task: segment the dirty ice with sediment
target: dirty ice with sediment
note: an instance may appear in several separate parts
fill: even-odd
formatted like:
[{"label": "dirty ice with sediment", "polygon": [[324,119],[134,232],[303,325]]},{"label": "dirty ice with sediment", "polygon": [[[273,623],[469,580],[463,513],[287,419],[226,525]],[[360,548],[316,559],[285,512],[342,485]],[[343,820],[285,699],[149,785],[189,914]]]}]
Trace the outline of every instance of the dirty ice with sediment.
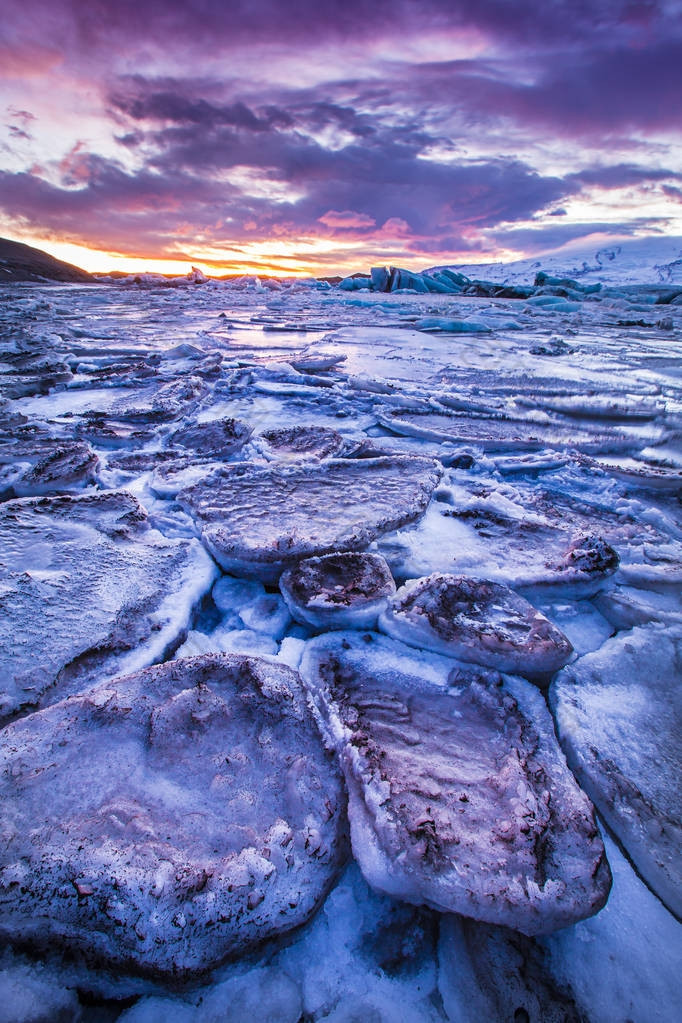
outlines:
[{"label": "dirty ice with sediment", "polygon": [[134,277],[91,284],[0,285],[0,802],[0,1021],[120,1020],[124,1023],[442,1021],[673,1022],[682,1014],[681,794],[682,672],[682,276],[679,250],[657,263],[633,246],[564,262],[409,271],[384,267],[340,281]]}]

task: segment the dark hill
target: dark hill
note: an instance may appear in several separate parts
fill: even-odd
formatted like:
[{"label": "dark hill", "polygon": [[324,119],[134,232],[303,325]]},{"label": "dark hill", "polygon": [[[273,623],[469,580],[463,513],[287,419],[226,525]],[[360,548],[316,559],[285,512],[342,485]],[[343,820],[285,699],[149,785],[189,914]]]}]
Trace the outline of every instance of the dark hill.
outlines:
[{"label": "dark hill", "polygon": [[47,280],[53,281],[83,283],[95,283],[95,279],[87,272],[75,266],[59,260],[36,248],[4,238],[0,238],[0,284],[7,282],[30,281],[43,282]]}]

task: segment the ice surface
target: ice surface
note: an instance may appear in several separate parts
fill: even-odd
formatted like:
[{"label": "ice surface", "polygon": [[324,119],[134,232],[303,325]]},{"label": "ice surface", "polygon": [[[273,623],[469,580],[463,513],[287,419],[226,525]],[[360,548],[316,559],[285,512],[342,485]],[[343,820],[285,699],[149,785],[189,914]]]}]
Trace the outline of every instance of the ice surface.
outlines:
[{"label": "ice surface", "polygon": [[621,634],[560,672],[551,687],[550,698],[560,740],[572,770],[624,847],[644,879],[673,913],[682,916],[682,774],[680,736],[682,732],[682,627],[652,625]]},{"label": "ice surface", "polygon": [[309,459],[318,460],[340,454],[344,445],[343,437],[337,431],[324,427],[293,427],[266,431],[257,439],[261,442],[263,452],[267,458],[287,460],[296,460]]},{"label": "ice surface", "polygon": [[359,628],[372,628],[376,623],[377,616],[386,606],[388,599],[395,591],[395,585],[387,563],[379,554],[361,553],[334,553],[318,558],[304,559],[283,574],[280,580],[280,587],[294,619],[318,629]]},{"label": "ice surface", "polygon": [[301,662],[301,674],[309,687],[329,743],[336,748],[347,781],[353,852],[368,882],[379,890],[413,903],[507,925],[528,934],[547,933],[598,911],[607,899],[611,877],[590,804],[573,780],[554,737],[551,720],[538,690],[523,680],[507,678],[479,669],[457,668],[446,673],[440,657],[430,670],[441,675],[439,686],[412,675],[415,658],[405,658],[403,645],[372,634],[346,632],[309,641]]},{"label": "ice surface", "polygon": [[30,498],[0,504],[1,576],[0,602],[2,606],[0,629],[2,672],[0,711],[1,716],[79,691],[106,676],[141,667],[161,658],[187,629],[193,609],[214,580],[217,569],[196,540],[168,540],[149,527],[145,511],[129,493],[106,492],[80,497]]},{"label": "ice surface", "polygon": [[607,433],[590,432],[557,423],[552,423],[545,425],[532,422],[510,421],[504,418],[469,417],[462,415],[450,415],[438,412],[421,412],[405,410],[397,410],[390,413],[383,413],[378,416],[380,423],[393,431],[426,439],[446,441],[459,444],[470,444],[488,451],[534,450],[549,447],[574,448],[587,453],[615,451],[630,451],[637,448],[636,440],[630,440],[627,435],[614,430]]},{"label": "ice surface", "polygon": [[[92,505],[79,543],[88,572],[114,570],[108,592],[127,601],[136,588],[165,592],[164,628],[138,644],[148,619],[132,597],[121,628],[133,648],[104,658],[103,672],[187,653],[232,649],[257,651],[281,664],[297,666],[312,627],[289,622],[267,611],[274,585],[224,576],[201,605],[213,578],[194,573],[199,527],[174,499],[181,489],[203,483],[215,472],[250,461],[264,470],[323,466],[331,455],[362,462],[405,455],[440,461],[444,477],[421,516],[377,537],[366,553],[384,553],[397,583],[436,572],[490,579],[522,593],[568,636],[578,654],[611,654],[626,629],[659,622],[664,635],[682,622],[680,491],[682,408],[679,368],[682,313],[679,239],[624,243],[520,265],[410,273],[380,269],[368,280],[397,290],[344,292],[324,282],[249,278],[197,284],[146,275],[140,284],[0,286],[0,501],[16,497],[15,483],[46,459],[29,484],[48,493],[106,495],[123,486],[144,506],[151,529],[110,537],[106,504]],[[579,1018],[612,1023],[678,1020],[681,930],[613,847],[616,884],[606,908],[596,916],[535,942],[490,925],[471,923],[467,953],[453,974],[436,955],[437,936],[449,928],[445,917],[370,892],[354,866],[329,896],[322,911],[286,943],[238,961],[200,988],[173,994],[168,984],[158,984],[159,1013],[226,1014],[228,995],[210,998],[221,982],[251,976],[265,1015],[286,975],[297,988],[306,1018],[440,1021],[448,1014],[458,1021],[487,997],[503,1018]],[[50,611],[47,628],[5,623],[10,652],[35,670],[41,659],[73,645],[83,624],[116,614],[116,599],[100,600],[101,586],[84,587],[58,611],[64,580],[43,564],[46,546],[31,542],[31,579]],[[115,998],[149,989],[150,982],[69,964],[54,941],[50,969],[34,957],[48,1008],[76,989]],[[416,688],[451,671],[454,661],[402,647],[400,670]],[[98,659],[92,650],[60,675],[63,693],[87,680]],[[103,1023],[125,1005],[80,1006],[84,1023]],[[188,568],[167,574],[150,548],[159,544]],[[2,560],[25,530],[10,523],[3,536]],[[421,327],[479,323],[486,330],[465,334]],[[260,510],[269,531],[280,514],[264,500]],[[336,492],[318,498],[326,519],[331,519]],[[94,631],[106,648],[113,626]],[[393,429],[406,412],[414,430]],[[436,429],[431,439],[415,435],[422,424]]]},{"label": "ice surface", "polygon": [[5,955],[0,958],[0,1023],[79,1023],[82,1017],[76,991],[62,986],[59,975],[41,965],[34,965],[27,961]]},{"label": "ice surface", "polygon": [[448,1020],[464,1023],[523,1021],[530,1023],[584,1023],[586,1018],[568,983],[557,980],[551,971],[549,957],[541,943],[509,929],[480,923],[452,915],[444,919],[441,927],[439,949],[439,988]]},{"label": "ice surface", "polygon": [[553,674],[569,660],[573,649],[567,638],[536,608],[504,585],[466,577],[438,573],[407,583],[395,595],[379,620],[381,630],[404,643],[535,680]]},{"label": "ice surface", "polygon": [[67,441],[38,441],[0,445],[0,463],[15,469],[7,497],[23,497],[76,491],[84,488],[96,481],[99,458],[87,444]]},{"label": "ice surface", "polygon": [[641,882],[613,840],[606,833],[604,840],[613,876],[613,888],[608,902],[601,914],[543,939],[548,967],[559,984],[569,985],[591,1023],[623,1023],[626,1019],[642,1023],[678,1023],[682,1010],[682,992],[679,985],[682,972],[682,937],[680,924]]},{"label": "ice surface", "polygon": [[247,442],[252,432],[248,424],[235,419],[226,418],[205,423],[198,423],[184,427],[171,434],[169,443],[191,450],[195,456],[204,460],[214,457],[226,457],[238,450]]},{"label": "ice surface", "polygon": [[43,947],[59,942],[94,960],[168,978],[199,972],[307,919],[334,878],[343,854],[344,799],[340,779],[324,751],[295,671],[257,659],[208,655],[158,666],[112,681],[7,726],[0,737],[3,837],[0,874],[1,931],[6,938]]},{"label": "ice surface", "polygon": [[434,461],[422,458],[398,457],[355,461],[333,460],[321,466],[264,469],[251,463],[224,469],[177,495],[180,504],[198,519],[205,545],[226,571],[275,583],[284,569],[303,556],[364,548],[380,534],[420,517],[440,476]]}]

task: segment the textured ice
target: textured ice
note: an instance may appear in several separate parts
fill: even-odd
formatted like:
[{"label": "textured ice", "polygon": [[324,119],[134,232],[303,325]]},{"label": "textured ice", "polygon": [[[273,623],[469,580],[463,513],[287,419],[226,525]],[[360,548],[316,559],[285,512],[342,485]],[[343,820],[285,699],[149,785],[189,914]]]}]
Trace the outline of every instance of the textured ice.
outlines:
[{"label": "textured ice", "polygon": [[585,1023],[585,1016],[568,983],[557,980],[550,967],[550,958],[540,942],[507,928],[497,927],[451,915],[442,920],[439,945],[439,988],[448,1020],[464,1023],[523,1021],[530,1023]]},{"label": "textured ice", "polygon": [[414,578],[444,569],[452,573],[482,577],[512,586],[531,601],[548,601],[558,595],[575,598],[593,595],[610,580],[618,564],[618,554],[603,537],[589,532],[575,533],[578,527],[608,527],[608,534],[616,543],[636,541],[638,548],[649,529],[645,525],[632,523],[626,519],[584,509],[561,496],[546,494],[538,486],[532,496],[523,492],[509,494],[508,485],[491,484],[484,480],[467,487],[440,487],[425,515],[416,525],[390,533],[378,539],[377,546],[388,562],[396,578]]},{"label": "textured ice", "polygon": [[359,460],[332,460],[323,465],[267,469],[251,464],[228,467],[178,494],[178,502],[198,520],[206,547],[226,571],[275,583],[284,569],[302,557],[339,551],[363,549],[379,535],[421,516],[441,474],[433,461],[415,456]]},{"label": "textured ice", "polygon": [[226,418],[204,423],[197,423],[183,427],[170,435],[170,443],[189,450],[194,456],[204,460],[217,457],[225,458],[237,451],[248,441],[252,431],[248,424],[232,418]]},{"label": "textured ice", "polygon": [[380,555],[364,552],[332,553],[319,558],[304,559],[283,574],[280,580],[280,587],[294,618],[315,628],[372,628],[376,623],[377,617],[395,591],[395,585],[386,561]]},{"label": "textured ice", "polygon": [[0,507],[0,607],[0,651],[1,665],[0,714],[4,717],[20,709],[56,699],[83,689],[105,676],[142,667],[162,657],[182,635],[189,623],[193,608],[210,587],[217,570],[197,540],[168,540],[149,527],[145,511],[131,494],[123,492],[108,492],[79,497],[32,498],[10,501]]},{"label": "textured ice", "polygon": [[112,681],[7,726],[0,739],[3,843],[0,855],[0,929],[6,938],[44,948],[57,942],[90,959],[169,979],[200,972],[308,919],[332,881],[344,854],[342,789],[340,778],[322,746],[296,673],[284,666],[249,658],[209,655],[152,667]]},{"label": "textured ice", "polygon": [[7,497],[39,496],[45,494],[78,491],[95,482],[98,463],[97,454],[86,444],[69,441],[38,441],[0,445],[0,463],[13,470]]},{"label": "textured ice", "polygon": [[404,643],[532,679],[552,674],[569,661],[573,648],[566,636],[536,608],[505,585],[467,577],[437,573],[428,577],[407,583],[395,595],[379,620],[381,630]]},{"label": "textured ice", "polygon": [[276,594],[266,593],[240,609],[239,616],[246,627],[254,631],[271,637],[276,640],[281,639],[291,621],[291,617],[287,605],[282,597]]},{"label": "textured ice", "polygon": [[614,841],[605,833],[604,840],[613,876],[613,887],[607,904],[601,913],[570,928],[542,939],[545,964],[561,988],[570,987],[582,1011],[581,1022],[587,1017],[591,1023],[623,1023],[626,1019],[638,1023],[678,1023],[682,1010],[682,994],[679,981],[682,971],[682,946],[679,923],[641,882]]},{"label": "textured ice", "polygon": [[682,732],[682,627],[651,625],[620,634],[559,673],[550,690],[550,700],[562,746],[572,770],[626,850],[642,877],[677,917],[682,916],[682,804],[680,736]]},{"label": "textured ice", "polygon": [[[336,748],[347,781],[353,852],[370,885],[403,900],[515,928],[527,934],[548,933],[598,911],[607,899],[610,874],[590,803],[573,780],[555,739],[551,720],[538,689],[520,679],[502,678],[494,672],[456,667],[448,672],[440,657],[424,672],[415,657],[406,657],[403,645],[372,634],[346,632],[310,640],[301,662],[301,673],[309,687],[329,743]],[[427,679],[440,674],[439,686]]]},{"label": "textured ice", "polygon": [[186,993],[181,1000],[157,997],[143,999],[120,1018],[123,1023],[220,1023],[247,1020],[259,1023],[296,1023],[300,1020],[369,1020],[389,1023],[441,1023],[443,1016],[439,1004],[435,958],[438,924],[435,914],[393,901],[370,891],[355,865],[350,865],[333,891],[328,896],[319,914],[284,946],[258,965],[234,964],[223,970],[214,985]]},{"label": "textured ice", "polygon": [[486,451],[537,450],[546,447],[574,448],[587,453],[634,450],[638,443],[626,435],[613,430],[607,433],[590,432],[557,423],[544,425],[532,422],[513,421],[503,418],[468,417],[464,415],[450,415],[438,412],[420,412],[405,410],[379,413],[378,418],[382,425],[395,432],[427,439],[445,441],[461,444],[471,444]]},{"label": "textured ice", "polygon": [[336,431],[323,427],[292,427],[265,431],[260,437],[265,456],[271,458],[292,460],[329,458],[340,454],[344,445],[343,437]]},{"label": "textured ice", "polygon": [[[679,239],[626,244],[510,266],[436,270],[420,275],[378,268],[370,286],[397,290],[344,292],[324,282],[258,280],[170,284],[159,275],[120,285],[0,285],[0,500],[15,498],[14,482],[54,452],[47,486],[63,493],[126,487],[149,511],[144,543],[189,545],[199,527],[174,499],[179,490],[203,482],[225,463],[260,462],[263,469],[300,468],[300,453],[269,445],[264,435],[300,437],[311,453],[323,449],[331,431],[344,439],[337,453],[356,462],[407,454],[441,461],[445,474],[421,517],[377,537],[367,552],[383,552],[398,583],[436,572],[490,579],[522,593],[568,636],[578,655],[613,651],[626,629],[654,621],[672,633],[682,621],[680,491],[682,404],[678,354],[682,325]],[[681,928],[610,844],[618,877],[607,907],[596,916],[531,943],[492,925],[484,942],[471,942],[455,973],[436,961],[435,940],[448,929],[442,916],[369,892],[355,866],[330,894],[319,914],[286,942],[222,968],[214,983],[173,996],[170,985],[159,985],[156,1023],[190,1011],[195,1019],[229,1015],[229,990],[240,1010],[240,982],[264,993],[257,1009],[247,1001],[249,1017],[266,1016],[284,973],[297,985],[305,1018],[437,1021],[470,1017],[485,994],[503,1018],[536,1022],[576,1010],[592,1023],[678,1023]],[[169,587],[167,610],[174,623],[153,658],[228,649],[258,651],[283,664],[298,665],[311,628],[283,621],[266,611],[275,592],[252,580],[224,577],[194,612],[174,606],[175,574],[166,580],[150,555],[152,583]],[[41,973],[46,1009],[60,1005],[59,991],[107,992],[114,998],[150,989],[149,981],[83,968],[76,977],[56,940],[50,950],[54,973]],[[60,633],[57,593],[47,627],[29,638],[39,657],[105,609],[97,586],[83,591],[80,614],[68,610]],[[402,647],[399,668],[418,689],[427,677],[442,686],[454,661]],[[119,556],[113,592],[147,586],[144,557],[129,578],[123,562],[130,540],[110,538]],[[428,439],[381,425],[401,411],[416,414],[411,424],[447,425],[446,435]],[[414,327],[428,318],[485,324],[485,331],[463,335]],[[150,639],[106,662],[113,671],[148,656]],[[81,1007],[84,1023],[116,1016],[122,1004]],[[81,478],[56,451],[85,443]],[[627,253],[649,245],[652,254],[646,279]],[[53,593],[56,577],[32,563],[33,584]],[[124,629],[133,642],[146,617],[133,609]],[[9,637],[12,654],[23,654],[24,622]],[[262,521],[270,526],[278,513],[263,501]],[[210,587],[210,578],[195,586],[196,600]],[[92,512],[106,536],[108,515]],[[238,985],[212,998],[226,979]],[[453,420],[466,439],[452,439]],[[318,501],[326,513],[335,497]]]},{"label": "textured ice", "polygon": [[606,420],[654,419],[666,410],[662,401],[653,401],[634,396],[576,395],[538,398],[534,399],[534,404],[548,410],[577,418]]}]

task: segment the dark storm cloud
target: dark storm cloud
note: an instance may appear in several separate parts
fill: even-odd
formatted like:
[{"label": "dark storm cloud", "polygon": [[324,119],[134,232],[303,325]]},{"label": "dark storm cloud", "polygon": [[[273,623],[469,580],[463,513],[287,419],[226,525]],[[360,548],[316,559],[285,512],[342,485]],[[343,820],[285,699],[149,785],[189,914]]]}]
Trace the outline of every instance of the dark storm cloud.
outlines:
[{"label": "dark storm cloud", "polygon": [[[201,121],[195,116],[196,102],[179,97],[161,108],[154,107],[156,121],[169,121],[168,112],[187,112],[183,122],[148,130],[144,137],[150,166],[162,174],[171,174],[178,169],[207,178],[218,171],[246,167],[304,193],[304,197],[286,205],[288,220],[308,229],[330,210],[351,210],[379,225],[392,218],[401,218],[418,234],[451,232],[453,225],[487,227],[501,220],[515,220],[532,215],[577,187],[558,178],[543,176],[521,162],[507,158],[452,164],[423,158],[427,149],[441,139],[411,125],[384,125],[378,119],[370,130],[353,112],[333,104],[293,104],[290,126],[273,119],[256,134],[250,126],[227,125],[217,116],[222,108],[212,104]],[[351,141],[336,149],[328,148],[309,133],[331,125],[351,131]]]},{"label": "dark storm cloud", "polygon": [[204,128],[220,125],[226,125],[257,132],[269,130],[273,125],[288,126],[293,122],[287,112],[271,105],[267,106],[259,116],[245,104],[239,101],[227,104],[213,104],[201,97],[192,99],[185,94],[169,91],[159,91],[139,96],[128,97],[120,95],[113,96],[111,101],[114,108],[138,121],[165,121],[198,125]]},{"label": "dark storm cloud", "polygon": [[[51,234],[69,239],[78,238],[93,246],[100,246],[103,236],[113,248],[129,245],[133,239],[137,249],[152,255],[169,246],[173,238],[186,236],[186,223],[192,223],[198,234],[205,222],[215,224],[217,203],[229,200],[230,191],[223,188],[219,192],[204,183],[182,174],[162,176],[145,172],[127,174],[121,167],[91,154],[82,154],[89,173],[81,172],[79,187],[67,187],[49,182],[34,174],[0,172],[0,208],[9,211],[27,225],[48,230]],[[67,172],[64,177],[71,183],[76,179]]]}]

